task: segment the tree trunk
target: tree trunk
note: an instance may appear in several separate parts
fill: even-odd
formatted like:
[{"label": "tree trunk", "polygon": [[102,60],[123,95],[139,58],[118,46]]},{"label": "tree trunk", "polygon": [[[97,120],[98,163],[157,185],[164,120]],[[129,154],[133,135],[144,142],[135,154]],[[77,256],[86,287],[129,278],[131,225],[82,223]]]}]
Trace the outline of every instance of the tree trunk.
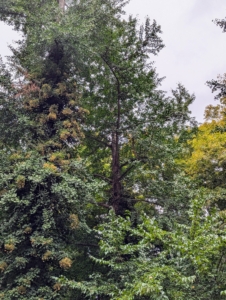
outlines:
[{"label": "tree trunk", "polygon": [[122,193],[122,188],[120,178],[120,170],[119,151],[119,147],[118,134],[117,132],[113,132],[112,135],[112,203],[111,203],[117,215],[122,213],[121,201]]},{"label": "tree trunk", "polygon": [[59,6],[62,11],[64,11],[65,7],[65,0],[59,0]]}]

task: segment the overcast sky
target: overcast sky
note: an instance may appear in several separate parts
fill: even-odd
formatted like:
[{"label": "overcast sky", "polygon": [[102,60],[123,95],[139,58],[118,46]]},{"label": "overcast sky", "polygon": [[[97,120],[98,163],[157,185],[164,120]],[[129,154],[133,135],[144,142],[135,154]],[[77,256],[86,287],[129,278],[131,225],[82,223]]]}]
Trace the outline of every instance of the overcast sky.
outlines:
[{"label": "overcast sky", "polygon": [[[148,15],[151,19],[155,19],[161,27],[163,32],[162,37],[164,41],[165,47],[157,57],[153,57],[157,71],[160,77],[166,77],[162,84],[162,89],[169,92],[180,82],[191,92],[195,94],[196,98],[195,102],[192,107],[192,113],[200,123],[203,121],[203,115],[205,107],[210,103],[217,104],[214,100],[214,96],[206,85],[207,80],[215,79],[218,74],[226,73],[225,59],[226,47],[226,33],[222,33],[221,29],[211,21],[217,18],[222,19],[226,16],[226,0],[131,0],[130,4],[126,8],[126,12],[137,16],[142,21]],[[1,35],[0,52],[2,56],[9,54],[7,46],[12,40],[16,40],[19,35],[0,22],[0,31]]]},{"label": "overcast sky", "polygon": [[127,11],[132,14],[138,15],[141,21],[148,15],[151,19],[155,19],[161,26],[163,32],[162,37],[164,41],[165,47],[158,55],[157,57],[153,57],[157,71],[161,77],[167,76],[162,84],[162,88],[167,91],[176,87],[177,83],[181,83],[191,92],[195,94],[196,98],[195,102],[192,107],[192,112],[199,122],[203,122],[203,115],[205,107],[210,103],[215,104],[214,96],[206,84],[207,80],[216,79],[217,75],[226,73],[226,33],[222,33],[222,30],[211,21],[217,18],[223,20],[226,16],[226,0],[132,0],[128,6]]}]

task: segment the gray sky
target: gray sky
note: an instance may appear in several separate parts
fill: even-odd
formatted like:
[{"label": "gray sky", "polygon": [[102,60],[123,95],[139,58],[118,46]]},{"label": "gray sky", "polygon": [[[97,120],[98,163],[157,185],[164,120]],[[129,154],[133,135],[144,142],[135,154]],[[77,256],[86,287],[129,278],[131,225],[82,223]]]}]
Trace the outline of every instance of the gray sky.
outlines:
[{"label": "gray sky", "polygon": [[161,77],[167,76],[162,85],[162,90],[169,91],[176,87],[177,83],[182,83],[190,92],[195,94],[196,98],[195,102],[192,106],[192,112],[199,122],[203,122],[203,115],[205,107],[209,104],[216,104],[214,96],[211,92],[210,88],[206,85],[206,81],[216,78],[218,74],[222,74],[226,73],[225,59],[226,43],[226,33],[223,34],[221,29],[211,21],[217,18],[222,20],[226,15],[226,0],[132,0],[128,6],[127,12],[138,16],[141,21],[148,15],[151,19],[155,19],[161,26],[163,32],[162,37],[166,47],[159,53],[157,57],[153,57],[157,71]]},{"label": "gray sky", "polygon": [[[203,122],[203,115],[205,107],[210,103],[215,104],[214,96],[206,85],[207,80],[215,79],[218,74],[226,73],[226,69],[224,66],[224,61],[226,46],[226,34],[211,21],[216,18],[223,19],[226,15],[226,4],[225,0],[132,0],[126,8],[127,13],[137,15],[141,22],[148,15],[151,19],[155,19],[161,26],[163,32],[162,37],[164,41],[165,47],[157,57],[152,57],[160,77],[166,77],[162,84],[162,89],[170,92],[179,82],[185,85],[188,90],[196,95],[196,100],[192,107],[192,112],[199,122]],[[8,55],[9,51],[7,45],[18,38],[18,33],[13,32],[10,28],[0,22],[0,32],[1,36],[0,53],[3,56]]]}]

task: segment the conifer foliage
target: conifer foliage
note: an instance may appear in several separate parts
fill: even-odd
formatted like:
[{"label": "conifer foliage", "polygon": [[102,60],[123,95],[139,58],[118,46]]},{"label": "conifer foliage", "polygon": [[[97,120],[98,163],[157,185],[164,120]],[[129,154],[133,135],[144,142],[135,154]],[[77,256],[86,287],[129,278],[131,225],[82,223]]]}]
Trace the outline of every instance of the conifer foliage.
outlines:
[{"label": "conifer foliage", "polygon": [[[28,5],[27,1],[8,2],[7,12],[2,11],[2,16],[15,23],[16,28],[22,27],[25,37],[21,43],[20,50],[15,50],[11,62],[17,76],[15,79],[10,77],[4,66],[2,66],[1,86],[1,114],[3,118],[2,128],[9,126],[16,135],[7,136],[7,130],[3,134],[1,151],[1,176],[0,181],[1,199],[0,203],[1,215],[0,244],[1,275],[0,280],[0,298],[5,299],[54,299],[65,293],[53,278],[69,270],[79,252],[76,246],[72,246],[72,241],[79,243],[89,230],[85,220],[85,207],[91,200],[96,188],[95,182],[91,180],[84,170],[84,165],[79,163],[75,148],[83,137],[80,126],[84,119],[86,112],[79,103],[80,95],[71,63],[71,57],[67,55],[64,45],[58,36],[48,42],[48,49],[38,48],[35,52],[32,43],[32,33],[25,38],[28,29],[29,11],[34,14],[33,8]],[[45,58],[40,56],[45,50]],[[37,55],[37,60],[31,58]]]}]

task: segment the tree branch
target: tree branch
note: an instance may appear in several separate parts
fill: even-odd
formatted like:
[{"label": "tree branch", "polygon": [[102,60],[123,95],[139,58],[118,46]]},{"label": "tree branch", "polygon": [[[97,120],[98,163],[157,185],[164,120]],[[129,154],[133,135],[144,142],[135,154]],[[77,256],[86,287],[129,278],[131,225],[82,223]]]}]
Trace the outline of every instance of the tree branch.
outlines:
[{"label": "tree branch", "polygon": [[79,243],[74,244],[77,246],[81,246],[94,247],[98,247],[99,249],[99,246],[94,244],[91,244]]},{"label": "tree branch", "polygon": [[92,202],[91,200],[91,202],[92,204],[100,206],[105,208],[110,209],[113,207],[105,203]]},{"label": "tree branch", "polygon": [[92,135],[87,134],[89,135],[86,136],[102,144],[111,149],[112,145],[107,143],[107,142],[101,140],[97,138]]},{"label": "tree branch", "polygon": [[121,175],[119,179],[120,181],[133,169],[134,165],[133,165],[129,167],[128,167],[126,171]]},{"label": "tree branch", "polygon": [[102,179],[110,183],[112,183],[112,180],[104,176],[98,174],[94,174],[94,177],[97,177]]},{"label": "tree branch", "polygon": [[22,13],[14,12],[13,11],[9,9],[9,10],[2,8],[1,7],[1,11],[2,15],[3,13],[7,15],[10,15],[15,17],[19,16],[20,17],[26,18],[26,15]]},{"label": "tree branch", "polygon": [[137,202],[143,202],[153,205],[157,205],[161,207],[163,207],[163,205],[161,205],[158,203],[151,202],[150,200],[140,199],[129,199],[130,201]]},{"label": "tree branch", "polygon": [[128,165],[128,164],[136,161],[140,161],[144,162],[144,161],[148,160],[148,157],[142,156],[143,157],[132,158],[128,161],[120,165],[120,168],[124,168],[123,167]]}]

